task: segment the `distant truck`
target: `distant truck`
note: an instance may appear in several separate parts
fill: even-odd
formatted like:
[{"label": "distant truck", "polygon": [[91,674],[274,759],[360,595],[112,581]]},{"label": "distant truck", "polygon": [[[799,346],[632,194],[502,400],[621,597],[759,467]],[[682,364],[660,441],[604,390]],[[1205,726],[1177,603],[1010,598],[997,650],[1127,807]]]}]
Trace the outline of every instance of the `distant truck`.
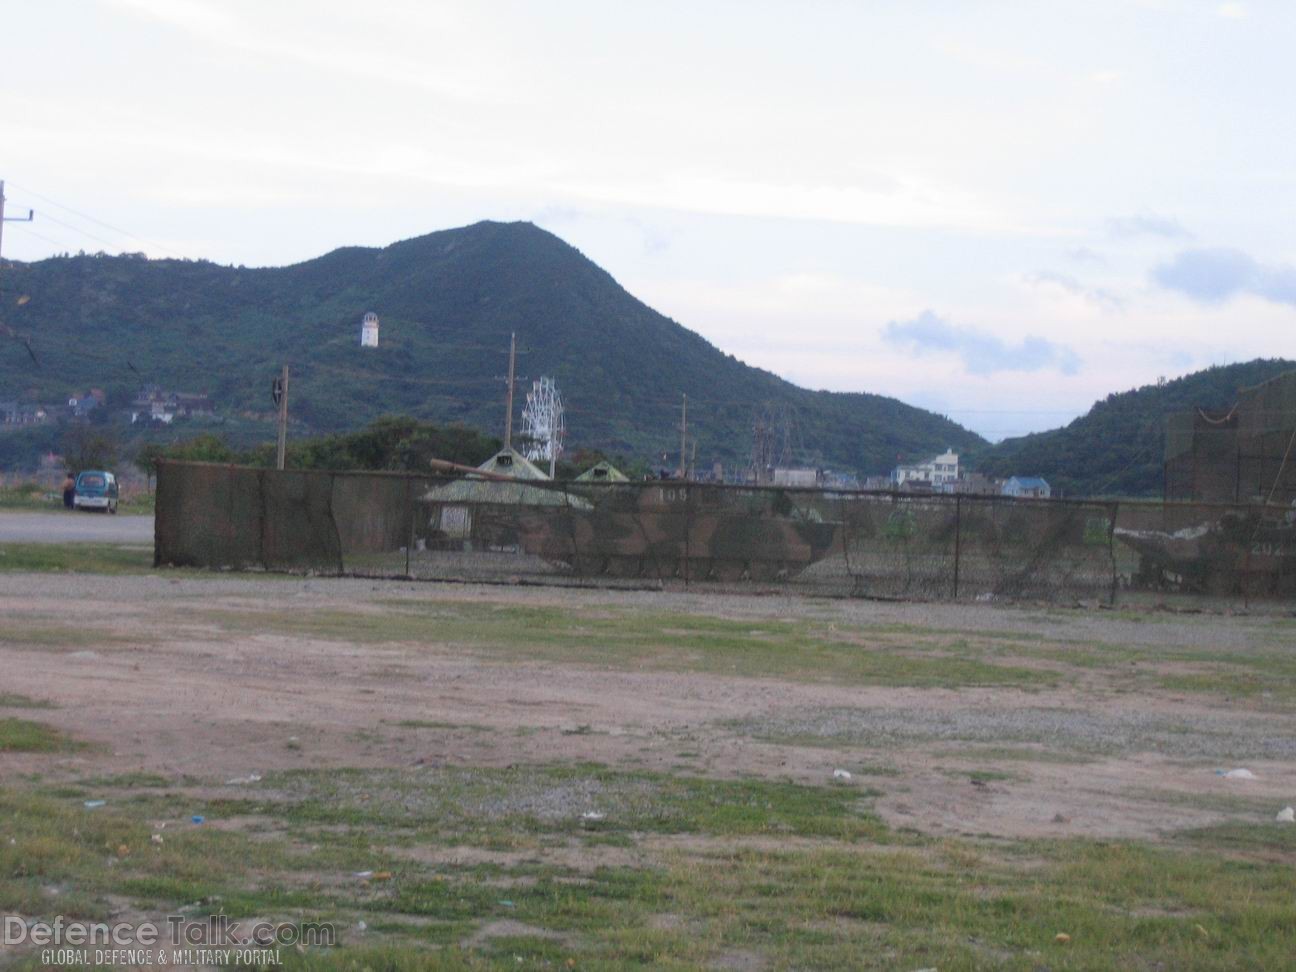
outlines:
[{"label": "distant truck", "polygon": [[98,470],[82,471],[76,478],[73,504],[75,509],[93,511],[105,511],[111,514],[116,514],[119,500],[119,488],[115,476],[110,472]]}]

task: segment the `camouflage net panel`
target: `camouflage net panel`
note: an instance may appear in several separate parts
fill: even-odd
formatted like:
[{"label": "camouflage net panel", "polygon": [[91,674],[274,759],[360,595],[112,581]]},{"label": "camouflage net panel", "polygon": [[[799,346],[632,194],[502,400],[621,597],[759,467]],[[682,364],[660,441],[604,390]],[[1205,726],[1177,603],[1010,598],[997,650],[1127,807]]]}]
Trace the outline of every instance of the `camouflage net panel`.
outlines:
[{"label": "camouflage net panel", "polygon": [[303,568],[342,573],[345,569],[340,533],[332,502],[333,476],[306,472],[264,472],[260,478],[261,495],[266,513],[262,520],[261,541],[261,564],[268,569],[288,569]]},{"label": "camouflage net panel", "polygon": [[862,596],[931,599],[953,598],[955,594],[955,575],[958,540],[957,506],[952,497],[865,494],[841,500],[840,507],[842,534],[842,561],[852,581],[851,594]]},{"label": "camouflage net panel", "polygon": [[1114,532],[1121,566],[1120,585],[1127,590],[1225,598],[1263,599],[1296,597],[1296,508],[1277,506],[1235,506],[1187,504],[1129,504],[1120,506]]},{"label": "camouflage net panel", "polygon": [[1240,391],[1237,403],[1228,414],[1209,416],[1201,409],[1170,416],[1167,421],[1164,494],[1167,499],[1204,503],[1263,504],[1272,502],[1286,507],[1296,502],[1296,405],[1296,372],[1289,372],[1254,387]]},{"label": "camouflage net panel", "polygon": [[1112,529],[1117,505],[1066,501],[1015,501],[1006,497],[964,497],[961,511],[960,596],[1033,600],[1112,600],[1115,585],[1115,567],[1112,554]]},{"label": "camouflage net panel", "polygon": [[228,466],[168,462],[159,465],[156,497],[155,536],[155,563],[182,566],[242,568],[264,565],[261,539],[263,507],[260,470]]},{"label": "camouflage net panel", "polygon": [[156,563],[221,568],[253,568],[430,580],[798,592],[817,595],[944,600],[1118,603],[1124,597],[1292,598],[1296,592],[1296,511],[1293,507],[1026,500],[1005,497],[846,492],[670,482],[526,482],[385,473],[283,472],[206,464],[164,463],[158,473]]}]

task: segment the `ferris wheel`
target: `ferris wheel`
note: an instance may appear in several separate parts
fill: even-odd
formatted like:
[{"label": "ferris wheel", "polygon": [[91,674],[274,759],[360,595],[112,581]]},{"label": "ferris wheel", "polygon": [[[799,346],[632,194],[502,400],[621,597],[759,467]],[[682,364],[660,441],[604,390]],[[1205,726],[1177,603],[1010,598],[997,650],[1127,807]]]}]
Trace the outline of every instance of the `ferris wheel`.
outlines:
[{"label": "ferris wheel", "polygon": [[533,383],[531,391],[527,394],[525,406],[522,413],[522,430],[526,445],[526,458],[533,461],[546,460],[550,463],[550,475],[553,475],[555,464],[562,451],[565,432],[563,407],[560,395],[553,378],[542,377]]}]

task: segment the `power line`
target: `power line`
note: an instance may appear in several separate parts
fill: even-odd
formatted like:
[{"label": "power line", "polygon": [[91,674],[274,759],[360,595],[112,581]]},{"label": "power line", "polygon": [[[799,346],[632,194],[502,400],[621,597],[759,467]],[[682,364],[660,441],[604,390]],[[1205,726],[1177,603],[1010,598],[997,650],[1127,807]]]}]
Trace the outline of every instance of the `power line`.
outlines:
[{"label": "power line", "polygon": [[42,213],[43,218],[58,225],[68,229],[120,252],[122,247],[114,243],[71,224],[52,216],[47,213]]},{"label": "power line", "polygon": [[158,243],[96,218],[78,210],[56,201],[33,190],[14,183],[9,183],[15,188],[60,209],[114,232],[131,238],[182,259],[182,255]]},{"label": "power line", "polygon": [[482,385],[495,384],[496,379],[477,377],[457,379],[424,378],[420,377],[393,375],[347,368],[321,362],[307,362],[297,367],[309,369],[317,368],[352,377],[375,381],[396,382],[406,384],[437,385],[454,385],[475,384]]},{"label": "power line", "polygon": [[61,247],[70,252],[73,247],[64,241],[55,240],[32,229],[28,228],[24,231],[28,234],[55,246]]}]

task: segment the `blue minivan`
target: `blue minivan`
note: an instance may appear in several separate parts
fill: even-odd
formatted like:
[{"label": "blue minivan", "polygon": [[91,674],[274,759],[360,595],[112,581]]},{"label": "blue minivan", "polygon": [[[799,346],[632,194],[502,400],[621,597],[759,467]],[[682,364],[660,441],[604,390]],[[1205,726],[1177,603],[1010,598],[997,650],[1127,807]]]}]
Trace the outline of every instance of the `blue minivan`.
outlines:
[{"label": "blue minivan", "polygon": [[109,471],[82,471],[75,480],[74,509],[106,511],[112,514],[117,513],[119,490],[115,476]]}]

